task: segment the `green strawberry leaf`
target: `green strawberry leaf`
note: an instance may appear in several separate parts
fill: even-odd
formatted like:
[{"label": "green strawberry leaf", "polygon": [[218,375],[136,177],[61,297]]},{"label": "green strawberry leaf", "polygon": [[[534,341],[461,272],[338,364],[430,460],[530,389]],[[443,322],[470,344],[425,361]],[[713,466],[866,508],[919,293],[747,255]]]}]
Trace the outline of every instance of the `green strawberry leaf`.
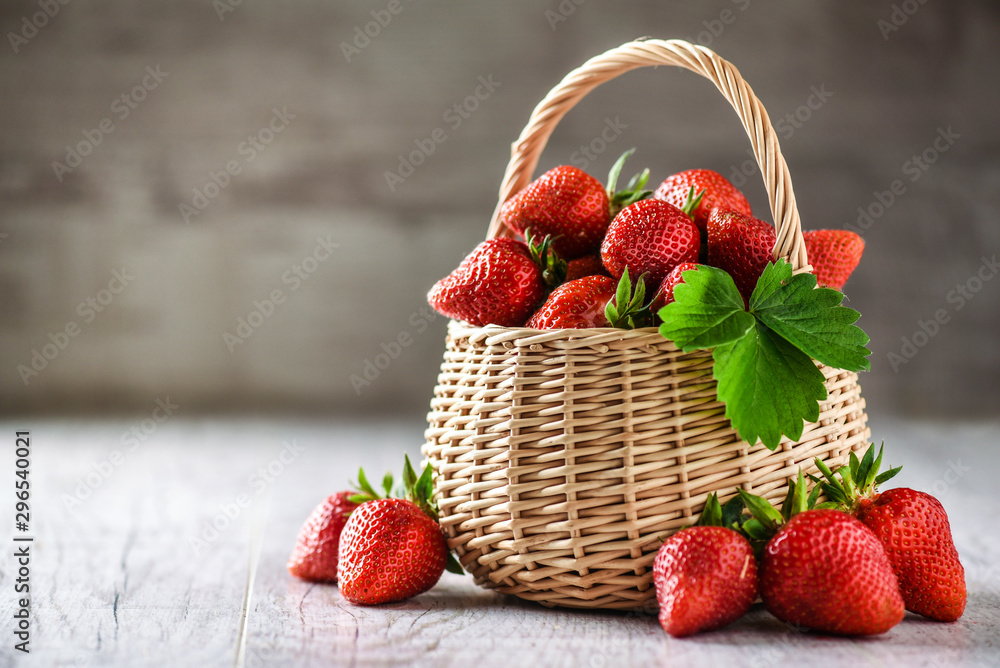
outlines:
[{"label": "green strawberry leaf", "polygon": [[841,306],[843,295],[835,290],[816,287],[816,276],[806,273],[795,275],[785,259],[766,266],[750,299],[748,312],[732,278],[721,269],[709,267],[683,272],[684,281],[674,289],[675,301],[660,310],[660,333],[685,352],[712,349],[718,398],[726,404],[726,415],[742,439],[752,444],[760,440],[767,448],[776,449],[783,435],[795,440],[801,437],[805,421],[815,421],[819,415],[819,402],[826,397],[824,377],[813,361],[852,371],[870,368],[867,335],[853,323],[859,318],[857,311]]},{"label": "green strawberry leaf", "polygon": [[792,274],[791,265],[780,259],[777,264],[769,263],[763,272],[750,298],[750,310],[756,318],[809,356],[831,367],[853,371],[870,370],[870,362],[865,358],[871,353],[865,346],[870,339],[861,329],[853,324],[861,315],[856,311],[841,305],[843,294],[831,288],[816,288],[816,276],[810,273]]},{"label": "green strawberry leaf", "polygon": [[823,374],[807,355],[758,322],[747,335],[733,342],[718,346],[713,350],[714,368],[718,398],[726,404],[725,412],[733,427],[746,442],[752,444],[760,440],[772,451],[777,447],[783,434],[794,440],[800,438],[804,427],[803,420],[816,421],[819,415],[818,402],[826,397]]},{"label": "green strawberry leaf", "polygon": [[446,564],[446,570],[449,572],[460,575],[464,575],[464,571],[460,563],[451,551],[449,549]]},{"label": "green strawberry leaf", "polygon": [[715,493],[711,493],[707,498],[703,511],[698,521],[695,526],[722,526],[722,508]]},{"label": "green strawberry leaf", "polygon": [[661,309],[659,313],[662,323],[659,329],[661,335],[673,341],[676,346],[685,352],[711,348],[736,341],[747,334],[754,325],[754,317],[744,310],[743,300],[729,274],[718,268],[704,266],[697,270],[682,271],[683,282],[674,288],[674,301]]},{"label": "green strawberry leaf", "polygon": [[739,526],[741,522],[744,508],[744,500],[738,495],[734,495],[727,503],[722,506],[722,526],[730,528],[734,528]]}]

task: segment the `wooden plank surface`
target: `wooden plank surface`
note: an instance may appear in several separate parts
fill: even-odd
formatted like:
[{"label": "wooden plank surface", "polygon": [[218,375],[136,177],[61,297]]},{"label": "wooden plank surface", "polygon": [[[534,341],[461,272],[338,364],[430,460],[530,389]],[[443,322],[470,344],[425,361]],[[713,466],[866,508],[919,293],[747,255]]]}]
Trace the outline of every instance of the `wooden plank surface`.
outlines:
[{"label": "wooden plank surface", "polygon": [[[291,578],[283,568],[300,524],[319,499],[340,488],[362,462],[371,473],[397,468],[403,450],[417,456],[423,425],[399,423],[188,420],[171,418],[146,435],[140,421],[31,421],[1,423],[0,472],[12,487],[14,431],[30,429],[32,446],[31,654],[13,652],[14,577],[13,492],[0,491],[0,522],[4,544],[0,566],[0,666],[477,666],[543,665],[564,666],[666,665],[767,667],[808,661],[811,666],[995,666],[1000,660],[1000,540],[995,519],[990,519],[993,473],[1000,465],[1000,423],[953,424],[873,420],[874,437],[886,440],[892,464],[905,464],[898,483],[934,492],[948,509],[969,585],[969,606],[961,621],[946,626],[911,616],[885,636],[869,639],[832,639],[787,628],[759,607],[726,630],[681,641],[666,637],[651,611],[620,613],[548,609],[479,589],[468,578],[447,574],[433,591],[401,604],[369,608],[346,604],[334,586],[311,585]],[[145,441],[126,436],[137,425]]]}]

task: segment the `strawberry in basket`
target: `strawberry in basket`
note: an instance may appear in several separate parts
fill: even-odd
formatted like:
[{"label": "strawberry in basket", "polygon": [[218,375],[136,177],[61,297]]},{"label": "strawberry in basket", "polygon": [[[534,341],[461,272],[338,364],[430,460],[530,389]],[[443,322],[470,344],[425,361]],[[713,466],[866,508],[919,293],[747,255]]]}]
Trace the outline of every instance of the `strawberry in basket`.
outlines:
[{"label": "strawberry in basket", "polygon": [[723,176],[717,172],[706,169],[691,169],[673,175],[664,180],[652,196],[656,199],[665,201],[679,208],[683,207],[691,194],[703,193],[701,201],[692,212],[692,219],[700,231],[706,231],[709,217],[713,210],[734,211],[748,216],[752,214],[750,205],[745,196]]},{"label": "strawberry in basket", "polygon": [[625,161],[635,149],[631,149],[621,156],[610,172],[607,189],[595,178],[576,167],[564,165],[549,170],[503,204],[500,213],[501,221],[510,229],[525,238],[528,232],[540,236],[550,235],[553,239],[553,248],[560,257],[568,260],[595,253],[599,248],[614,215],[622,208],[649,195],[651,191],[644,190],[649,174],[647,169],[632,179],[624,191],[616,192],[617,182]]}]

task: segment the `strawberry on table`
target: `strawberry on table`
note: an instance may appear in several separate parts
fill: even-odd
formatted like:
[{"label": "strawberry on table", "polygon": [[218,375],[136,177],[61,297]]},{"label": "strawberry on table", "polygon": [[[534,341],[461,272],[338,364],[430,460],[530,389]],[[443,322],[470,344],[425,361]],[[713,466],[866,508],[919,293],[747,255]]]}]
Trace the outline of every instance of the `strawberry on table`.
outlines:
[{"label": "strawberry on table", "polygon": [[722,525],[722,512],[716,496],[711,494],[697,526],[686,528],[668,538],[659,549],[653,564],[653,577],[659,608],[659,621],[665,631],[676,638],[723,627],[743,616],[750,608],[757,594],[757,565],[750,542],[737,531]]},{"label": "strawberry on table", "polygon": [[870,529],[849,514],[835,509],[832,502],[817,503],[822,488],[817,484],[807,496],[805,478],[800,468],[797,480],[789,482],[789,489],[780,511],[772,507],[769,501],[739,489],[739,495],[753,516],[739,527],[761,550],[759,589],[766,609],[786,623],[839,635],[872,635],[884,633],[901,621],[905,611],[896,576],[882,545]]},{"label": "strawberry on table", "polygon": [[954,544],[947,515],[941,503],[930,494],[907,488],[897,488],[878,493],[878,486],[898,473],[901,467],[879,473],[882,457],[881,447],[876,459],[873,444],[861,460],[852,454],[849,465],[832,472],[821,462],[817,462],[826,479],[823,485],[826,495],[871,529],[883,546],[899,582],[900,589],[907,610],[938,621],[951,622],[961,618],[966,605],[967,594],[963,567]]},{"label": "strawberry on table", "polygon": [[803,233],[809,261],[817,278],[818,285],[842,291],[847,281],[860,262],[864,248],[864,239],[850,230],[817,230]]},{"label": "strawberry on table", "polygon": [[288,570],[294,576],[310,582],[337,582],[338,549],[340,536],[349,516],[359,505],[349,499],[356,492],[350,491],[341,491],[329,497],[314,509],[301,529],[287,565]]},{"label": "strawberry on table", "polygon": [[766,545],[761,565],[760,590],[766,609],[785,622],[839,635],[870,635],[884,633],[901,621],[905,611],[897,580],[882,545],[870,529],[855,518],[838,510],[816,509],[805,511],[791,518]]},{"label": "strawberry on table", "polygon": [[[351,603],[369,605],[402,601],[429,590],[437,583],[446,568],[461,570],[450,558],[448,546],[437,521],[437,511],[430,497],[432,492],[431,469],[429,464],[418,479],[407,456],[404,469],[405,498],[374,498],[363,503],[351,516],[342,532],[339,547],[338,581],[341,593]],[[379,497],[365,480],[362,471],[359,482],[368,497]],[[391,476],[387,476],[384,486],[387,492],[392,486]]]},{"label": "strawberry on table", "polygon": [[654,193],[653,198],[670,203],[679,208],[683,207],[692,189],[695,195],[704,192],[702,199],[692,213],[693,220],[700,230],[706,230],[709,216],[714,209],[734,211],[748,216],[752,215],[750,204],[742,193],[723,176],[717,172],[706,169],[691,169],[673,175],[664,180]]},{"label": "strawberry on table", "polygon": [[475,326],[494,324],[504,326],[522,326],[544,295],[545,279],[528,246],[517,240],[500,238],[484,241],[466,257],[456,269],[433,286],[428,295],[429,304],[442,315],[466,321]]},{"label": "strawberry on table", "polygon": [[632,179],[624,192],[614,192],[625,160],[635,149],[625,153],[616,163],[609,176],[609,184],[606,190],[599,180],[576,167],[564,165],[549,170],[505,202],[499,215],[506,226],[524,238],[529,231],[539,237],[548,235],[553,238],[553,247],[560,257],[569,260],[596,252],[612,218],[620,207],[646,196],[650,193],[643,189],[648,179],[648,170]]},{"label": "strawberry on table", "polygon": [[774,261],[773,250],[776,240],[774,228],[766,222],[741,213],[716,209],[711,214],[708,221],[708,245],[707,264],[724,270],[731,275],[741,295],[747,303],[767,263]]},{"label": "strawberry on table", "polygon": [[679,264],[686,262],[697,262],[701,236],[696,226],[685,212],[671,204],[656,199],[646,199],[625,207],[615,218],[609,227],[601,248],[601,255],[605,266],[614,278],[620,278],[626,268],[635,276],[646,274],[646,283],[651,289],[659,286],[667,274]]}]

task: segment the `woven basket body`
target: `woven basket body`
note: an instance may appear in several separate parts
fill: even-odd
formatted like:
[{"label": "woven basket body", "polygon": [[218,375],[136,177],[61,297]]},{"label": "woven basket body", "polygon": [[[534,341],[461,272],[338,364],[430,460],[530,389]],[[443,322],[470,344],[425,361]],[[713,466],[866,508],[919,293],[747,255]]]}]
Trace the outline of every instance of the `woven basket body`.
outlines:
[{"label": "woven basket body", "polygon": [[[423,452],[433,466],[442,527],[462,563],[480,585],[549,605],[595,608],[634,608],[655,598],[651,570],[656,551],[666,536],[697,519],[710,492],[717,492],[723,502],[741,488],[775,501],[783,497],[799,468],[811,473],[817,456],[835,466],[868,441],[867,416],[855,373],[823,367],[828,394],[816,423],[807,423],[797,443],[784,439],[776,451],[745,443],[732,429],[716,396],[710,352],[683,353],[652,329],[629,331],[613,329],[557,330],[472,326],[450,322],[445,354],[431,406]],[[779,231],[774,256],[787,258],[797,270],[809,270],[787,170],[765,112],[733,67],[708,50],[681,41],[632,42],[592,60],[566,77],[540,104],[517,144],[501,190],[501,203],[526,185],[549,133],[568,108],[599,83],[635,67],[653,64],[679,64],[712,79],[740,114],[760,162]],[[495,214],[489,237],[504,234]]]}]

